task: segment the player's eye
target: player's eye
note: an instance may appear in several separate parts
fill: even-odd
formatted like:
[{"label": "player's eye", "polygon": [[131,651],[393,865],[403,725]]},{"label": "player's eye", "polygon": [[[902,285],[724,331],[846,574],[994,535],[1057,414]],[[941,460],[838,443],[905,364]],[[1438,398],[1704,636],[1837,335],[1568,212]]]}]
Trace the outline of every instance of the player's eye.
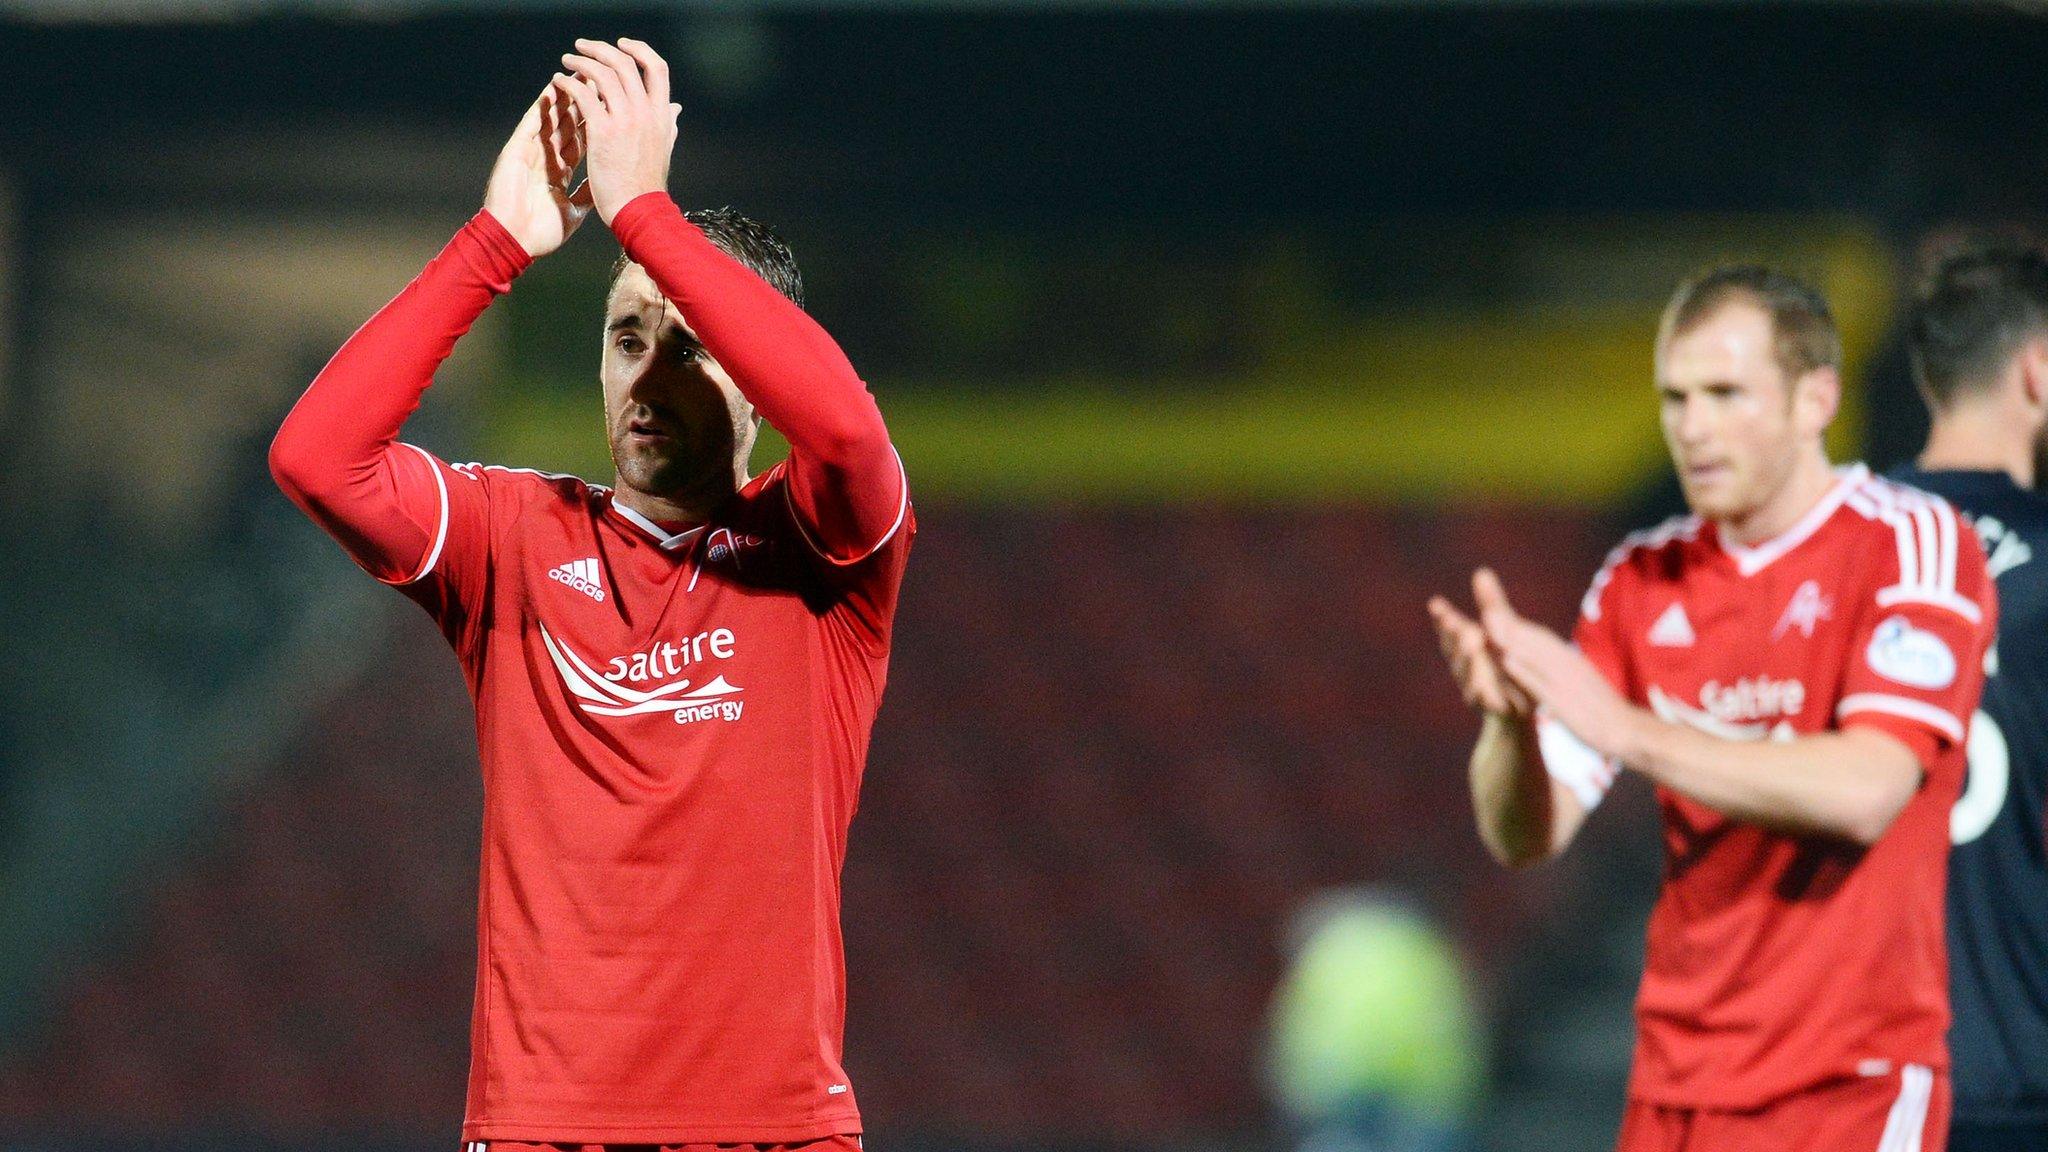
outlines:
[{"label": "player's eye", "polygon": [[615,346],[623,353],[630,356],[638,355],[644,350],[644,346],[637,337],[629,333],[624,333],[617,338]]}]

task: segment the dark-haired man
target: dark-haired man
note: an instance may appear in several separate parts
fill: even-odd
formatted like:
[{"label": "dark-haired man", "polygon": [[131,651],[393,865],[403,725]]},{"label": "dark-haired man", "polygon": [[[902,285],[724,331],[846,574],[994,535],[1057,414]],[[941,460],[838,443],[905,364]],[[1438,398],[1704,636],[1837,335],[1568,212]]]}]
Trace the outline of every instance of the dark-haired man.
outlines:
[{"label": "dark-haired man", "polygon": [[[664,192],[676,128],[665,64],[645,43],[581,41],[500,153],[481,211],[415,281],[345,344],[290,414],[271,449],[277,481],[361,565],[429,610],[456,651],[476,702],[485,796],[478,967],[465,1139],[494,1147],[632,1144],[857,1148],[861,1121],[841,1060],[843,965],[838,918],[840,865],[890,648],[891,622],[913,529],[903,472],[872,399],[832,340],[800,310],[796,265],[773,233],[733,213],[682,214]],[[615,487],[517,469],[449,464],[395,437],[453,343],[532,260],[555,250],[593,208],[630,258],[607,294],[600,377]],[[748,453],[764,416],[792,443],[789,461],[750,478]]]},{"label": "dark-haired man", "polygon": [[2001,243],[1957,254],[1941,263],[1922,288],[1911,310],[1907,336],[1915,377],[1931,413],[1931,433],[1917,466],[1897,470],[1896,479],[1941,495],[1973,519],[1997,586],[2002,611],[1982,703],[1970,730],[1968,784],[1952,815],[1948,895],[1948,941],[1955,1095],[1951,1152],[2048,1152],[2048,826],[2044,826],[2044,801],[2048,801],[2048,526],[2048,501],[2037,494],[2037,459],[2048,431],[2048,255],[2025,247]]},{"label": "dark-haired man", "polygon": [[1649,927],[1634,1061],[1618,1146],[1625,1152],[1939,1152],[1947,1124],[1942,888],[1949,808],[1961,787],[1962,746],[1996,609],[1981,550],[1954,510],[1936,498],[1827,462],[1822,437],[1838,405],[1839,340],[1824,300],[1800,281],[1758,266],[1727,266],[1683,283],[1663,315],[1654,366],[1665,438],[1692,514],[1623,541],[1591,583],[1572,644],[1516,614],[1491,572],[1475,575],[1476,621],[1439,598],[1430,603],[1445,654],[1466,697],[1485,717],[1469,771],[1482,840],[1503,863],[1526,864],[1561,853],[1624,766],[1655,783],[1665,831],[1666,871]]}]

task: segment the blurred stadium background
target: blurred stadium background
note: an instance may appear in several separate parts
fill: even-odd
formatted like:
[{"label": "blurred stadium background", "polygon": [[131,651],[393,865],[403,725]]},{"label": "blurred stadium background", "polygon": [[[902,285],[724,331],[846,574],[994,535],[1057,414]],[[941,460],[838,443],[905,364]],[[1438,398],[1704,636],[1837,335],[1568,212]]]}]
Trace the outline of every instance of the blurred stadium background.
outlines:
[{"label": "blurred stadium background", "polygon": [[[1476,1022],[1396,1077],[1477,1066],[1479,1148],[1604,1148],[1618,1116],[1643,915],[1657,875],[1654,815],[1640,790],[1617,795],[1567,861],[1524,875],[1492,868],[1469,829],[1461,764],[1474,725],[1439,672],[1420,604],[1487,560],[1533,612],[1561,624],[1614,535],[1671,504],[1646,380],[1653,317],[1678,274],[1720,255],[1767,256],[1818,277],[1841,309],[1857,389],[1836,448],[1886,464],[1917,445],[1920,413],[1887,332],[1919,245],[1964,221],[2028,227],[2048,199],[2048,26],[2017,6],[1934,3],[761,2],[616,9],[538,0],[0,0],[0,372],[0,1147],[451,1149],[458,1135],[472,973],[478,792],[469,714],[455,667],[423,615],[363,578],[269,486],[262,448],[323,359],[474,211],[493,152],[574,35],[640,35],[670,52],[686,114],[673,184],[685,204],[733,204],[780,226],[804,260],[814,307],[877,391],[910,467],[923,523],[846,878],[850,1067],[881,1151],[1267,1149],[1289,1143],[1267,1076],[1268,1015],[1295,910],[1325,889],[1369,885],[1427,916],[1460,959]],[[608,475],[595,412],[596,321],[611,239],[595,224],[492,311],[445,373],[410,435],[445,455]]]}]

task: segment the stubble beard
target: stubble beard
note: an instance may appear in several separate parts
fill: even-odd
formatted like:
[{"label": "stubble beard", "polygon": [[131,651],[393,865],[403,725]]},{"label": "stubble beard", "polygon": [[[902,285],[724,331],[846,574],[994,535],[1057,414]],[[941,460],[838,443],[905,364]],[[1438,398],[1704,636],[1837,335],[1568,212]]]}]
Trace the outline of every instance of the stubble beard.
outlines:
[{"label": "stubble beard", "polygon": [[[729,494],[733,486],[732,445],[709,443],[687,444],[674,441],[664,450],[632,444],[630,434],[621,427],[610,440],[611,455],[620,484],[642,494],[688,506],[714,504]],[[713,441],[719,438],[705,435],[702,440]]]}]

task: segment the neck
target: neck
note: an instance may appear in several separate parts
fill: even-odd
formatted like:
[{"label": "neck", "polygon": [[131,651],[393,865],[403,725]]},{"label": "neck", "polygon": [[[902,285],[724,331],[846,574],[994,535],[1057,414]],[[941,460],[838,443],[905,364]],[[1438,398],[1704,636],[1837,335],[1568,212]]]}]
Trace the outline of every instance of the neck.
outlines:
[{"label": "neck", "polygon": [[736,461],[730,474],[718,473],[684,487],[661,493],[646,492],[633,487],[615,472],[613,499],[636,513],[656,522],[698,524],[707,521],[716,510],[744,486],[750,478],[743,463]]},{"label": "neck", "polygon": [[1718,521],[1722,539],[1743,547],[1752,547],[1772,539],[1791,529],[1831,491],[1837,479],[1821,446],[1816,443],[1802,453],[1791,474],[1777,492],[1760,506],[1746,513]]},{"label": "neck", "polygon": [[1923,470],[1956,470],[2004,472],[2021,488],[2033,488],[2035,477],[2034,439],[2027,424],[1987,405],[1953,407],[1935,418],[1926,447],[1916,461]]}]

